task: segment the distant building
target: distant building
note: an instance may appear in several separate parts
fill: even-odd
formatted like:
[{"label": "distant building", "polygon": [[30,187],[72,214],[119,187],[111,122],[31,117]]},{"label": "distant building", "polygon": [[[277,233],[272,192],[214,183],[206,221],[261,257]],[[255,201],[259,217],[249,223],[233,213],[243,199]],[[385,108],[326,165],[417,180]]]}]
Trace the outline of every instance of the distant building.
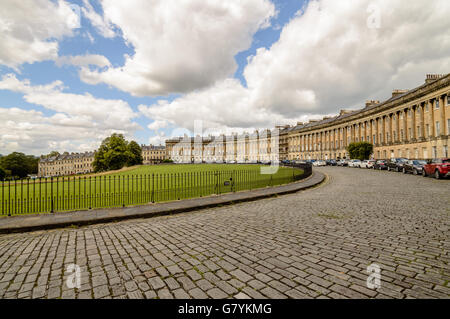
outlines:
[{"label": "distant building", "polygon": [[67,176],[68,175],[82,174],[93,173],[93,166],[92,164],[94,160],[95,152],[87,152],[85,153],[65,153],[61,155],[47,158],[41,158],[39,162],[38,175],[40,177]]},{"label": "distant building", "polygon": [[142,150],[143,164],[146,165],[153,165],[162,163],[167,157],[166,156],[166,147],[162,146],[157,146],[151,145],[147,146],[143,145],[141,146]]}]

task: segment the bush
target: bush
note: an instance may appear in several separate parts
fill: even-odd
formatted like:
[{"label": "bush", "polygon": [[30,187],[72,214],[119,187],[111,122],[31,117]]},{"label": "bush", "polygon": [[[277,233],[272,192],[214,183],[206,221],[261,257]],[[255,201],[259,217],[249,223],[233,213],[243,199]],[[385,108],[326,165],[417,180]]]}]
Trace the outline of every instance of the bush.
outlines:
[{"label": "bush", "polygon": [[373,153],[373,146],[371,143],[365,142],[360,142],[356,143],[351,143],[347,148],[347,150],[351,159],[368,160]]}]

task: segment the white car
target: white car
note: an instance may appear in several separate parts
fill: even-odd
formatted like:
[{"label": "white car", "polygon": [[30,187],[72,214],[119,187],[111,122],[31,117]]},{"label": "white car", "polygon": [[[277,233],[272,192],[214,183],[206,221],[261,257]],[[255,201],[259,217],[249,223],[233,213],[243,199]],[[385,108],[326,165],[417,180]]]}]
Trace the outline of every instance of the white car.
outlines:
[{"label": "white car", "polygon": [[320,161],[315,161],[313,164],[313,166],[319,167],[320,166],[326,166],[326,162],[324,161],[318,160]]},{"label": "white car", "polygon": [[358,168],[360,167],[361,161],[359,160],[353,160],[349,161],[348,165],[349,167]]},{"label": "white car", "polygon": [[361,161],[360,168],[363,168],[372,169],[375,163],[375,161],[373,160],[366,160],[362,162]]}]

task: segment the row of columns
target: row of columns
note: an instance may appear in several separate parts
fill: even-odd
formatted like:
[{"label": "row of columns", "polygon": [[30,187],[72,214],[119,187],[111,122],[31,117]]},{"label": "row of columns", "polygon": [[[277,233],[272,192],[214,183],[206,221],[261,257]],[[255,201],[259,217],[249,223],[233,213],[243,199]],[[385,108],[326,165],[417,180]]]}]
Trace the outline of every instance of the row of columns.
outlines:
[{"label": "row of columns", "polygon": [[[428,120],[431,136],[445,135],[450,128],[447,128],[445,106],[445,101],[448,95],[444,94],[436,98],[420,102],[400,110],[358,123],[353,124],[329,130],[304,134],[294,137],[289,138],[290,152],[321,151],[335,151],[341,149],[345,149],[349,143],[359,141],[369,141],[375,145],[412,142],[428,137],[425,133],[425,110],[428,109]],[[439,103],[440,117],[440,133],[436,132],[435,124],[436,120],[435,115],[436,103]],[[419,137],[417,128],[417,112],[420,113],[419,121],[420,135]],[[408,127],[408,120],[409,112],[411,115],[411,125]]]}]

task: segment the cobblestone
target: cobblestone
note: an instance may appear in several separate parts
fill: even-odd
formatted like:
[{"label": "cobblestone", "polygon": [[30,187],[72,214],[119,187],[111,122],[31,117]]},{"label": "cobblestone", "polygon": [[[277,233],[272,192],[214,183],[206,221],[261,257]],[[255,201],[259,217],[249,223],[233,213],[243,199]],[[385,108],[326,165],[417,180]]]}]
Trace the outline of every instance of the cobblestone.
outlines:
[{"label": "cobblestone", "polygon": [[[69,229],[54,230],[0,236],[0,298],[62,298],[66,299],[115,298],[197,298],[433,298],[450,298],[450,257],[449,224],[450,190],[448,181],[387,172],[335,167],[318,169],[330,176],[327,183],[317,188],[291,195],[170,216]],[[66,288],[67,266],[73,262],[81,267],[81,289]],[[381,265],[381,289],[367,289],[367,266],[373,263]]]}]

